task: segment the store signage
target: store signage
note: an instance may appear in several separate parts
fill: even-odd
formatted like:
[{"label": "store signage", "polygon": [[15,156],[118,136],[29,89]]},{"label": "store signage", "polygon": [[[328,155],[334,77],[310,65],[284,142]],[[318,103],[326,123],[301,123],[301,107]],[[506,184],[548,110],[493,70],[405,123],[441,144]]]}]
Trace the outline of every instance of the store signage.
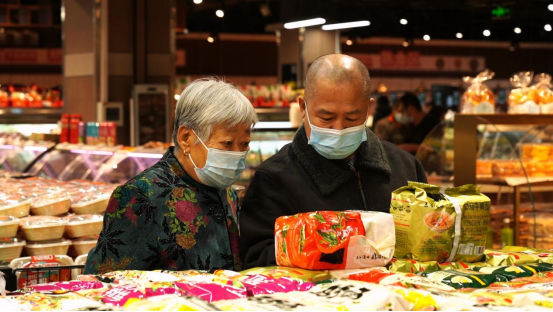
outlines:
[{"label": "store signage", "polygon": [[498,18],[504,18],[509,17],[511,12],[509,8],[501,7],[503,6],[498,5],[496,8],[492,9],[491,13],[493,17]]},{"label": "store signage", "polygon": [[21,65],[32,65],[36,64],[53,65],[62,65],[62,49],[0,49],[0,64]]},{"label": "store signage", "polygon": [[411,51],[405,52],[401,50],[395,51],[389,49],[385,49],[378,54],[349,53],[349,55],[358,59],[366,65],[369,70],[410,71],[433,71],[456,72],[473,72],[485,70],[485,57],[453,56],[429,55],[423,55],[417,51]]}]

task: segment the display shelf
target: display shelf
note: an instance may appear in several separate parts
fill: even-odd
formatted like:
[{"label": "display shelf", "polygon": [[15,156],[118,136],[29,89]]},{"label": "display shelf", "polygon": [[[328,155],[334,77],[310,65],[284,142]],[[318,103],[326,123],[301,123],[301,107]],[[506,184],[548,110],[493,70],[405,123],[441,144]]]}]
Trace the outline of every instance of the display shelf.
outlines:
[{"label": "display shelf", "polygon": [[57,123],[61,118],[63,112],[63,108],[0,108],[0,124],[16,124],[27,123],[31,124],[36,123]]},{"label": "display shelf", "polygon": [[255,112],[258,114],[288,114],[290,109],[287,107],[272,107],[270,108],[255,108]]}]

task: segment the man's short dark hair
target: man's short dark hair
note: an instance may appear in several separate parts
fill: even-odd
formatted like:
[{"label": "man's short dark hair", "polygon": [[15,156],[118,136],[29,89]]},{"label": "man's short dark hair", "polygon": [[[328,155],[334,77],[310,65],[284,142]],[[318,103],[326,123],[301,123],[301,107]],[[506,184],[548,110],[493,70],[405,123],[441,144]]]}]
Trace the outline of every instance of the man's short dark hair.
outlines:
[{"label": "man's short dark hair", "polygon": [[417,111],[422,111],[422,108],[419,99],[415,94],[408,92],[403,95],[400,99],[400,100],[403,104],[403,109],[405,110],[410,106],[414,107]]}]

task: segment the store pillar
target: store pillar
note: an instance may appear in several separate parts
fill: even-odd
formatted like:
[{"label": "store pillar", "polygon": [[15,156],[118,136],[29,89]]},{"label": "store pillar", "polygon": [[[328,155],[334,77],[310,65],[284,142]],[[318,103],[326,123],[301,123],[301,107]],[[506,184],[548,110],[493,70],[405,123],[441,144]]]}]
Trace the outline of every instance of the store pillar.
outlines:
[{"label": "store pillar", "polygon": [[163,84],[168,86],[172,95],[175,70],[174,61],[175,39],[174,35],[176,9],[174,0],[65,0],[64,43],[64,90],[65,112],[82,114],[85,121],[98,121],[102,117],[101,110],[103,105],[110,103],[122,103],[123,111],[123,124],[117,128],[117,141],[121,144],[130,145],[130,102],[134,84]]}]

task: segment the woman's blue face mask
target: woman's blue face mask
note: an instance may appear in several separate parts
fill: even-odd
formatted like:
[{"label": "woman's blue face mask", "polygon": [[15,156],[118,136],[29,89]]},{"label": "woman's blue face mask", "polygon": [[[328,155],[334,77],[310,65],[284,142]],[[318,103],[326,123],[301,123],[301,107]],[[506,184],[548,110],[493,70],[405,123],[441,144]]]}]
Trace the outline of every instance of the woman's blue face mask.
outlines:
[{"label": "woman's blue face mask", "polygon": [[310,120],[307,108],[307,103],[305,103],[308,122],[311,128],[311,133],[308,142],[319,154],[328,159],[343,159],[351,155],[356,151],[363,141],[367,141],[367,136],[365,127],[366,119],[361,125],[340,130],[318,127],[313,125]]}]

